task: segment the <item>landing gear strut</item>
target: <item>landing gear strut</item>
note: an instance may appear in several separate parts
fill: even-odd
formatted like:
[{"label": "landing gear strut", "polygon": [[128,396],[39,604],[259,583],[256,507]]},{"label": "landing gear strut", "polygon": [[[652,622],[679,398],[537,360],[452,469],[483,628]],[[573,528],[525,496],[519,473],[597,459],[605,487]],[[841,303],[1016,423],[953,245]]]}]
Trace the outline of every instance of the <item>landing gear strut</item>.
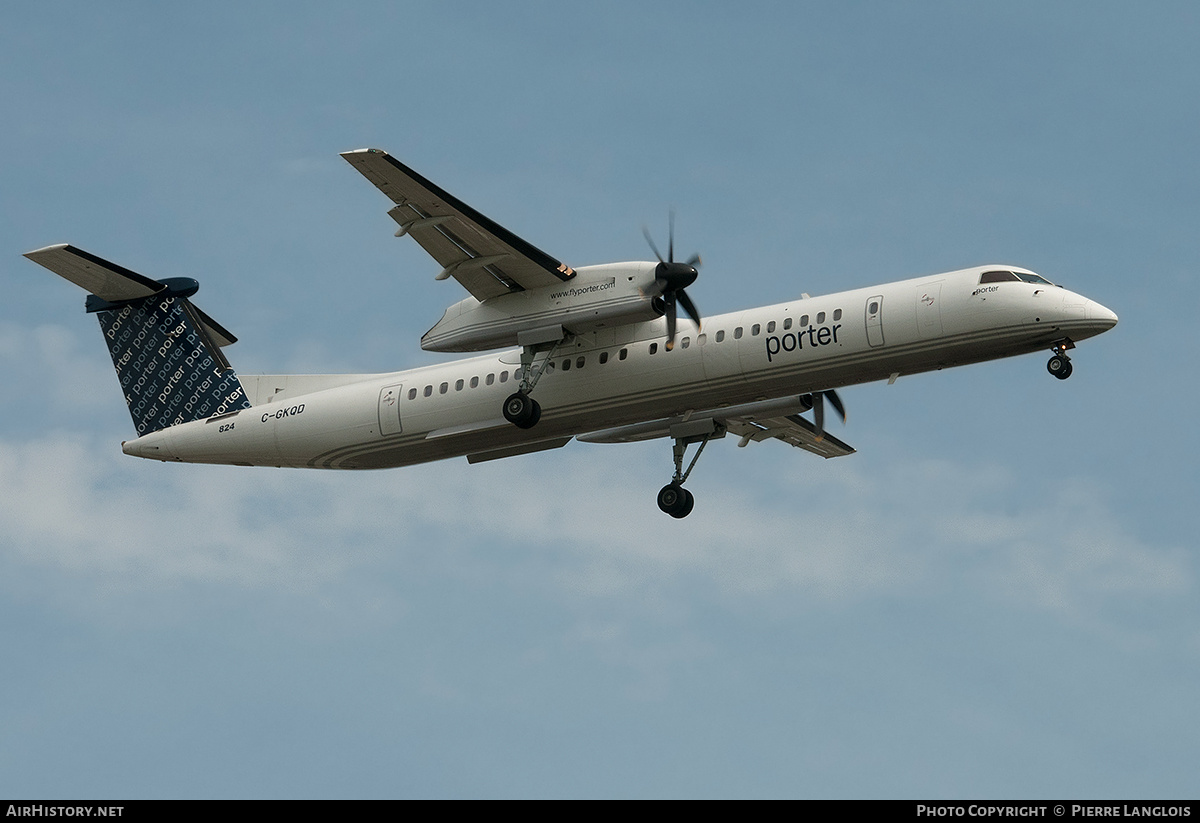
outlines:
[{"label": "landing gear strut", "polygon": [[1061,380],[1067,379],[1072,373],[1073,369],[1070,358],[1066,354],[1066,350],[1074,347],[1070,340],[1056,343],[1052,349],[1054,354],[1049,360],[1047,364],[1047,369],[1051,375]]},{"label": "landing gear strut", "polygon": [[[660,510],[677,519],[685,518],[693,509],[695,502],[693,494],[683,486],[699,458],[705,446],[710,439],[724,435],[724,429],[720,428],[701,435],[694,435],[674,438],[673,453],[675,471],[672,480],[658,492],[657,501]],[[687,446],[697,441],[700,445],[685,472],[683,468],[683,461]]]},{"label": "landing gear strut", "polygon": [[523,345],[521,356],[521,378],[518,391],[510,395],[505,401],[502,409],[504,418],[521,429],[529,429],[536,425],[541,415],[540,404],[529,395],[553,358],[558,346],[566,339],[563,335],[552,344],[546,352],[545,357],[538,368],[534,371],[534,363],[539,347],[532,345]]}]

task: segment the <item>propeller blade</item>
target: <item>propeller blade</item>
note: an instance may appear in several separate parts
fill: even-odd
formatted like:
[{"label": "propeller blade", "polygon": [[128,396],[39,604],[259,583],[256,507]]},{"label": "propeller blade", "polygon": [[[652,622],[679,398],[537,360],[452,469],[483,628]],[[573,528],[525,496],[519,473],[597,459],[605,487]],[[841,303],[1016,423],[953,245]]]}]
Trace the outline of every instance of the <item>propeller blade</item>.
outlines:
[{"label": "propeller blade", "polygon": [[816,441],[821,442],[824,437],[824,402],[827,398],[844,423],[847,417],[844,405],[837,393],[833,389],[821,392],[817,392],[811,395],[811,400],[816,432]]},{"label": "propeller blade", "polygon": [[659,262],[661,263],[665,262],[662,256],[654,242],[647,226],[643,226],[643,233],[647,241]]},{"label": "propeller blade", "polygon": [[686,263],[675,263],[674,258],[674,234],[675,212],[672,208],[669,213],[668,254],[664,260],[647,227],[643,225],[643,234],[658,260],[653,283],[641,292],[642,296],[654,299],[661,297],[663,313],[666,317],[667,335],[666,348],[669,352],[674,346],[677,325],[678,305],[682,304],[684,310],[700,328],[701,320],[698,310],[684,289],[694,283],[698,276],[697,266],[702,262],[699,254],[692,255]]},{"label": "propeller blade", "polygon": [[845,408],[841,400],[836,391],[829,390],[822,393],[827,396],[831,404],[838,413],[841,418],[843,423],[845,423],[847,418]]},{"label": "propeller blade", "polygon": [[669,243],[668,262],[674,262],[673,253],[673,241],[675,217],[675,212],[673,208],[669,211]]},{"label": "propeller blade", "polygon": [[667,281],[661,278],[656,278],[650,286],[640,292],[643,296],[652,298],[661,296],[666,290],[668,285]]},{"label": "propeller blade", "polygon": [[702,326],[699,313],[694,304],[684,290],[680,289],[676,293],[679,303],[696,324],[698,329]]}]

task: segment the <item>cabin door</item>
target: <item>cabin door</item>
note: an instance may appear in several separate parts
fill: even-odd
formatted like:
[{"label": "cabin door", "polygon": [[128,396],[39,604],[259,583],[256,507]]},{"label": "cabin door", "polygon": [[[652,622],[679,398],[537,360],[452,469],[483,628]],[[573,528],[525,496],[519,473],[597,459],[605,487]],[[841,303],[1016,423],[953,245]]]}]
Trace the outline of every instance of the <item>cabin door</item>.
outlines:
[{"label": "cabin door", "polygon": [[878,295],[867,298],[865,318],[868,342],[871,347],[878,347],[884,345],[884,339],[882,327],[882,307],[883,295]]},{"label": "cabin door", "polygon": [[402,429],[400,418],[400,404],[402,385],[397,384],[381,389],[378,401],[378,410],[379,428],[381,436],[388,436],[401,433]]}]

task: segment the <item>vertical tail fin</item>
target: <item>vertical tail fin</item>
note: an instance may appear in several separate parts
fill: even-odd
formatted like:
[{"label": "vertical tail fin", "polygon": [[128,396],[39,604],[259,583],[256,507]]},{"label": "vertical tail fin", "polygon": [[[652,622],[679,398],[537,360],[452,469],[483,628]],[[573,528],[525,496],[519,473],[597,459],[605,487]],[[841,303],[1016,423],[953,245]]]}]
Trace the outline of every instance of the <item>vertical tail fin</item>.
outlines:
[{"label": "vertical tail fin", "polygon": [[197,282],[186,277],[154,281],[66,244],[29,252],[25,256],[91,292],[86,303],[88,313],[96,313],[138,435],[251,406],[238,378],[219,348],[237,339],[187,300],[198,288]]}]

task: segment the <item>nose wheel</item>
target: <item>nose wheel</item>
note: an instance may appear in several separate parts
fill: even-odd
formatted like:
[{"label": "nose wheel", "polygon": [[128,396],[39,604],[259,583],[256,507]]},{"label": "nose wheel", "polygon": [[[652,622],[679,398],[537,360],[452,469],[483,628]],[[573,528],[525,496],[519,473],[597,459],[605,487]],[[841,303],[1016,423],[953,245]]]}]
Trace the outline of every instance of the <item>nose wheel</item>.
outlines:
[{"label": "nose wheel", "polygon": [[1073,347],[1069,340],[1056,344],[1053,348],[1054,353],[1047,363],[1047,369],[1049,373],[1058,379],[1063,380],[1067,379],[1072,373],[1073,369],[1070,358],[1066,355],[1066,350]]}]

